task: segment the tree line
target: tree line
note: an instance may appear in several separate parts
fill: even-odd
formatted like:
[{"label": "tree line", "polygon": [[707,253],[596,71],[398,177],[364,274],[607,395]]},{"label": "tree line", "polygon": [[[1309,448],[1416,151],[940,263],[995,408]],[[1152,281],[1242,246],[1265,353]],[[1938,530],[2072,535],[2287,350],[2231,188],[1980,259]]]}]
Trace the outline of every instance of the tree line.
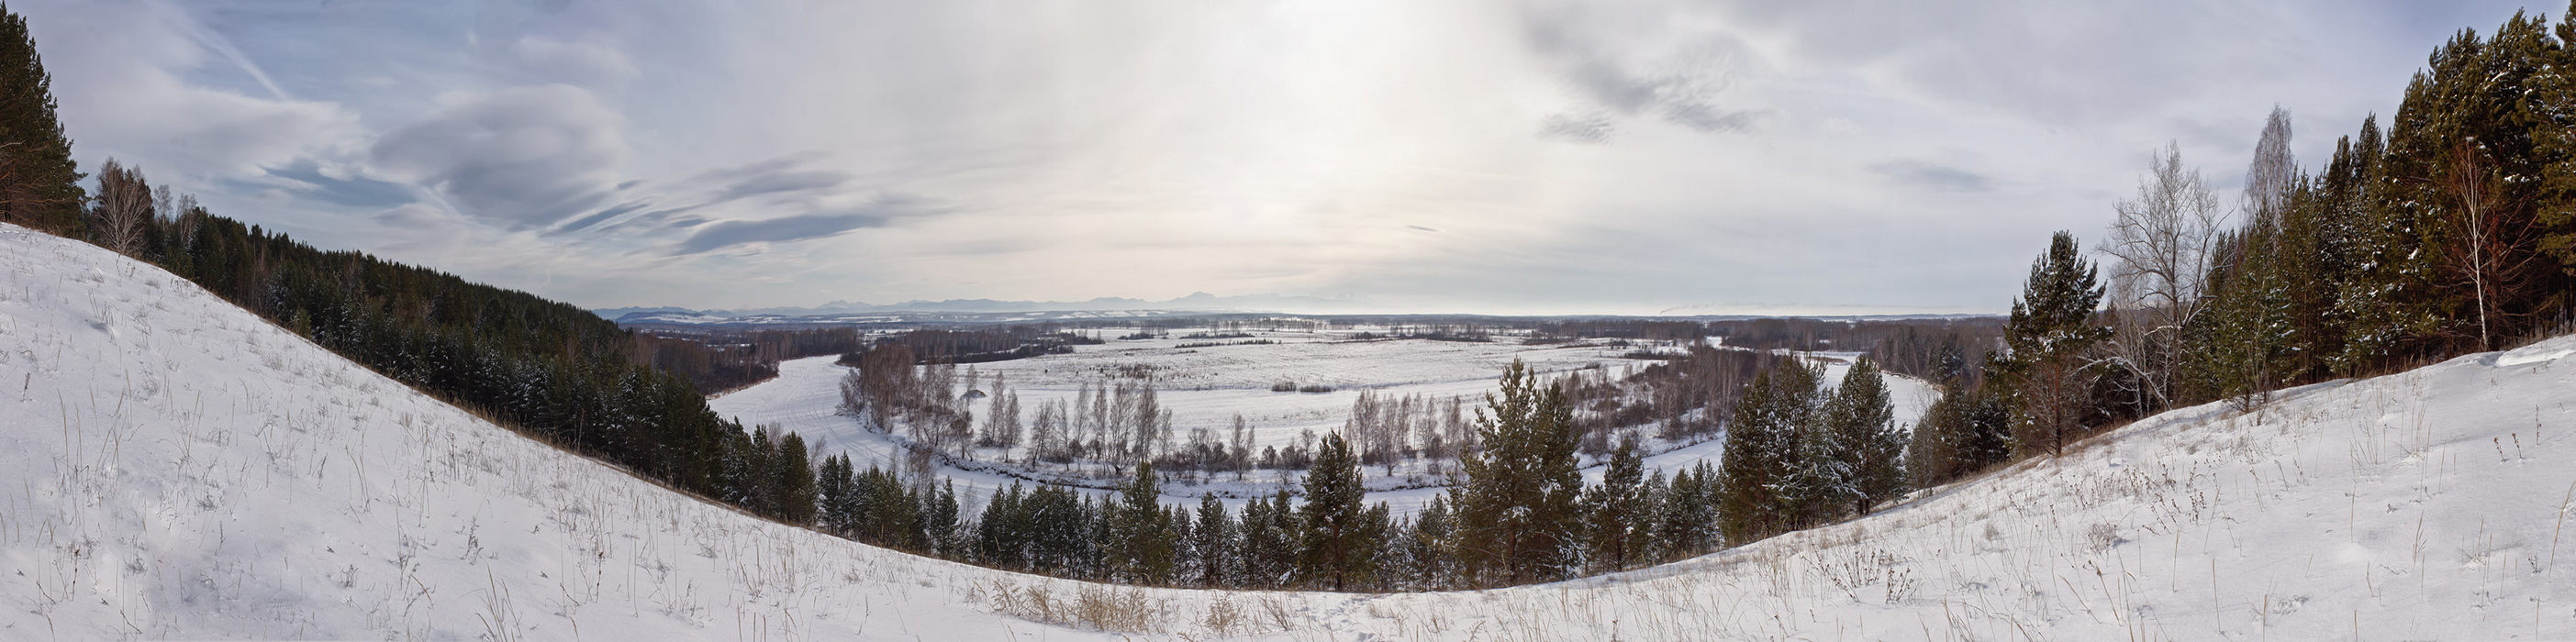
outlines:
[{"label": "tree line", "polygon": [[[1284,487],[1235,511],[1210,494],[1194,506],[1161,504],[1166,473],[1143,461],[1119,492],[1098,498],[1066,487],[1016,484],[995,490],[976,517],[961,516],[954,486],[872,465],[862,471],[842,455],[824,459],[816,480],[817,528],[872,544],[1010,570],[1120,583],[1173,586],[1354,591],[1427,590],[1514,585],[1643,567],[1770,535],[1766,527],[1734,528],[1721,515],[1744,515],[1761,524],[1802,525],[1871,510],[1904,492],[1899,436],[1880,372],[1863,360],[1832,392],[1818,390],[1818,369],[1784,359],[1760,377],[1759,393],[1738,408],[1739,422],[1761,421],[1765,435],[1798,444],[1768,478],[1731,459],[1721,468],[1702,463],[1674,474],[1647,470],[1633,437],[1615,449],[1601,484],[1584,484],[1575,455],[1580,436],[1565,389],[1515,362],[1502,376],[1500,392],[1474,413],[1478,448],[1463,460],[1463,480],[1412,516],[1397,516],[1386,503],[1364,502],[1364,448],[1336,432],[1322,435],[1296,492]],[[1797,488],[1795,499],[1763,504],[1739,496],[1757,489]]]},{"label": "tree line", "polygon": [[2277,107],[2266,118],[2237,199],[2222,198],[2171,144],[2154,154],[2133,198],[2117,202],[2109,232],[2089,257],[2071,233],[2059,232],[2035,262],[2004,329],[2004,349],[1971,376],[1944,377],[1946,393],[1917,428],[1908,455],[1917,484],[1941,483],[2021,457],[2056,453],[2084,434],[2165,409],[2221,401],[2249,411],[2283,388],[2339,377],[2370,376],[2568,329],[2576,286],[2576,74],[2576,16],[2551,25],[2544,17],[2517,12],[2489,37],[2466,28],[2435,50],[2407,86],[2394,119],[2367,116],[2354,134],[2340,137],[2320,168],[2303,168],[2292,154],[2290,113]]},{"label": "tree line", "polygon": [[849,352],[863,345],[867,338],[856,328],[821,328],[739,331],[733,330],[681,331],[665,328],[647,328],[633,331],[638,350],[653,368],[682,378],[703,394],[714,394],[746,387],[777,377],[779,363],[785,360]]}]

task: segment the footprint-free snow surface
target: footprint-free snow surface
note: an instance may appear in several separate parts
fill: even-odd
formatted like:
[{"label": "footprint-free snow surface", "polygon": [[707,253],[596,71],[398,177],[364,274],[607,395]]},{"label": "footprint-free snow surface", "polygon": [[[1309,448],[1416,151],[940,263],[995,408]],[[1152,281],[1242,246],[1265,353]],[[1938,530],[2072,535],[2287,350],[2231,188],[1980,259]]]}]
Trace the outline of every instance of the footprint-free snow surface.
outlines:
[{"label": "footprint-free snow surface", "polygon": [[626,640],[705,639],[1048,639],[1253,636],[1286,639],[2330,639],[2576,638],[2576,544],[2560,538],[2576,485],[2576,338],[2461,358],[2399,375],[2289,390],[2250,414],[2211,404],[2146,419],[2072,451],[1924,494],[1867,518],[1637,572],[1508,590],[1383,596],[1117,588],[1003,573],[886,552],[708,505],[518,436],[345,361],[157,269],[78,243],[0,225],[0,614],[0,639],[235,638]]}]

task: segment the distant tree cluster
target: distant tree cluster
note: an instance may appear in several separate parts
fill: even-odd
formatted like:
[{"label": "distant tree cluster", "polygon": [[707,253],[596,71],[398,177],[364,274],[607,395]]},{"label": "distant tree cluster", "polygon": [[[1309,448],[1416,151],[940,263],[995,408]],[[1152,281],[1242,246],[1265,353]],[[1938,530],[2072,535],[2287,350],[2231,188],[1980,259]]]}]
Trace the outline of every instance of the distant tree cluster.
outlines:
[{"label": "distant tree cluster", "polygon": [[[1073,345],[1093,345],[1104,343],[1099,337],[1060,331],[1052,326],[1009,325],[966,329],[924,328],[902,332],[877,340],[877,345],[899,344],[909,349],[919,365],[985,363],[1073,352]],[[847,347],[842,360],[845,364],[854,364],[862,357],[861,350],[875,346]]]},{"label": "distant tree cluster", "polygon": [[[1598,415],[1629,418],[1655,425],[1658,436],[1675,441],[1699,439],[1717,434],[1754,375],[1782,358],[1766,352],[1716,349],[1694,341],[1680,358],[1647,366],[1627,380],[1632,383],[1628,390],[1601,390],[1594,394],[1578,393],[1578,404],[1590,407]],[[1607,443],[1605,436],[1591,439],[1595,448]],[[1624,420],[1606,423],[1627,425]]]},{"label": "distant tree cluster", "polygon": [[1533,326],[1532,337],[1533,343],[1554,343],[1582,339],[1602,338],[1650,341],[1687,341],[1696,342],[1707,335],[1707,327],[1698,322],[1642,319],[1584,319],[1542,321]]},{"label": "distant tree cluster", "polygon": [[862,347],[866,338],[854,328],[819,328],[745,331],[717,330],[679,334],[664,330],[645,330],[634,333],[639,352],[654,368],[682,378],[703,394],[713,394],[742,388],[776,377],[781,361],[814,356],[849,353]]},{"label": "distant tree cluster", "polygon": [[1438,399],[1424,395],[1382,396],[1371,390],[1362,390],[1354,399],[1342,433],[1352,437],[1363,465],[1391,467],[1407,459],[1424,459],[1436,462],[1456,459],[1473,448],[1477,442],[1467,420],[1465,398]]}]

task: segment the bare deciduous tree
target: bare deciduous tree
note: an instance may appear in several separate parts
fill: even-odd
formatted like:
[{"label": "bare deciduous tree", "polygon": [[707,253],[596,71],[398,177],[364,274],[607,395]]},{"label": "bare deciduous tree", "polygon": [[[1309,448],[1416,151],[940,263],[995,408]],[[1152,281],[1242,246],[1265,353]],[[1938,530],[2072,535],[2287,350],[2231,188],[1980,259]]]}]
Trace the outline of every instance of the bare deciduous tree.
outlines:
[{"label": "bare deciduous tree", "polygon": [[94,210],[93,237],[104,247],[130,256],[141,249],[149,220],[153,213],[154,197],[150,187],[138,169],[123,165],[112,158],[104,163],[99,175],[99,192]]},{"label": "bare deciduous tree", "polygon": [[2290,113],[2276,105],[2269,115],[2256,147],[2253,160],[2248,167],[2244,189],[2244,210],[2257,221],[2268,224],[2276,221],[2286,207],[2298,177],[2298,170],[2290,148],[2292,133]]},{"label": "bare deciduous tree", "polygon": [[2115,223],[2098,250],[2114,258],[2108,293],[2119,321],[2106,345],[2109,363],[2135,376],[2142,400],[2157,408],[2170,405],[2174,369],[2180,361],[2180,330],[2204,311],[2212,257],[2227,214],[2198,171],[2185,166],[2180,158],[2178,144],[2170,142],[2151,162],[2149,175],[2141,179],[2136,199],[2117,203]]},{"label": "bare deciduous tree", "polygon": [[2473,137],[2456,142],[2444,161],[2438,186],[2452,201],[2458,215],[2449,218],[2458,237],[2449,246],[2448,258],[2453,272],[2473,290],[2479,350],[2494,350],[2492,325],[2501,321],[2497,303],[2507,295],[2517,293],[2526,283],[2519,277],[2538,255],[2525,250],[2531,245],[2522,241],[2530,231],[2529,217],[2518,216],[2519,199],[2512,198],[2488,164],[2485,152]]}]

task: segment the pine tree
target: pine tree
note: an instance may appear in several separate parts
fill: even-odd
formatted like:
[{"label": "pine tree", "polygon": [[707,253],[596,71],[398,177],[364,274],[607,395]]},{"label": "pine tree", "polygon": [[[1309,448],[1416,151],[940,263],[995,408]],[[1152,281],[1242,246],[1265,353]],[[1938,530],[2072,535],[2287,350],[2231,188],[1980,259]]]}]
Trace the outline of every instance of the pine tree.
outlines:
[{"label": "pine tree", "polygon": [[734,495],[741,498],[738,503],[756,514],[774,518],[781,514],[780,494],[776,492],[776,485],[781,477],[776,474],[777,462],[776,438],[765,424],[755,426],[750,439],[742,444],[746,450],[735,459]]},{"label": "pine tree", "polygon": [[1603,483],[1587,491],[1584,504],[1587,515],[1587,547],[1588,560],[1594,572],[1612,572],[1625,570],[1647,560],[1645,541],[1656,525],[1657,512],[1646,493],[1642,462],[1634,435],[1622,440],[1614,452],[1605,470]]},{"label": "pine tree", "polygon": [[1448,507],[1451,503],[1445,494],[1434,496],[1432,500],[1413,520],[1402,544],[1406,575],[1414,580],[1413,588],[1427,589],[1451,586],[1455,583],[1454,556],[1451,546],[1455,528],[1455,522]]},{"label": "pine tree", "polygon": [[772,492],[777,493],[778,519],[796,525],[810,525],[815,523],[817,505],[815,472],[809,464],[809,454],[804,441],[797,433],[790,432],[780,440]]},{"label": "pine tree", "polygon": [[1786,478],[1780,484],[1780,502],[1776,514],[1782,530],[1804,529],[1838,520],[1857,501],[1858,491],[1850,483],[1855,477],[1852,446],[1842,441],[1842,435],[1825,422],[1824,414],[1820,411],[1809,414],[1809,420],[1794,426],[1794,449]]},{"label": "pine tree", "polygon": [[1463,541],[1476,543],[1461,549],[1471,581],[1498,579],[1509,584],[1558,579],[1569,570],[1573,549],[1579,537],[1581,477],[1573,459],[1579,436],[1561,386],[1541,386],[1527,365],[1514,360],[1501,379],[1501,398],[1487,397],[1488,408],[1477,411],[1478,432],[1484,447],[1461,462],[1467,478],[1466,491],[1460,504]]},{"label": "pine tree", "polygon": [[1367,528],[1362,522],[1364,493],[1358,462],[1345,438],[1337,432],[1323,436],[1314,466],[1304,481],[1306,500],[1300,511],[1302,533],[1298,572],[1307,584],[1336,591],[1349,590],[1374,571],[1375,548],[1367,546]]},{"label": "pine tree", "polygon": [[2079,244],[2069,232],[2057,232],[2052,238],[2049,249],[2034,261],[2022,295],[2015,302],[2004,330],[2008,352],[1998,360],[2014,403],[2016,428],[2023,446],[2056,454],[2081,430],[2095,371],[2083,361],[2087,351],[2108,335],[2108,328],[2093,320],[2103,293],[2094,264],[2083,259]]},{"label": "pine tree", "polygon": [[1808,424],[1816,396],[1818,373],[1798,359],[1784,359],[1756,375],[1737,404],[1727,430],[1726,445],[1719,468],[1717,516],[1725,543],[1745,544],[1792,528],[1798,499],[1791,477],[1800,470],[1800,428]]},{"label": "pine tree", "polygon": [[1825,424],[1837,435],[1841,450],[1836,454],[1847,462],[1850,477],[1845,483],[1851,490],[1855,514],[1866,514],[1876,505],[1893,500],[1908,490],[1902,458],[1906,437],[1894,423],[1892,402],[1881,371],[1873,360],[1863,357],[1856,361],[1837,388],[1825,411]]},{"label": "pine tree", "polygon": [[950,481],[936,488],[925,487],[921,493],[921,539],[932,554],[947,559],[962,559],[964,555],[963,534],[960,507],[956,497],[954,481]]},{"label": "pine tree", "polygon": [[1106,534],[1108,573],[1111,580],[1137,584],[1162,584],[1168,582],[1173,568],[1173,544],[1168,516],[1160,507],[1158,479],[1150,462],[1138,463],[1134,479],[1122,489],[1117,503],[1106,508],[1109,514]]},{"label": "pine tree", "polygon": [[827,456],[817,478],[820,520],[825,532],[844,537],[854,537],[858,529],[860,501],[854,471],[847,457],[843,454]]},{"label": "pine tree", "polygon": [[1940,395],[1923,413],[1911,433],[1906,451],[1906,469],[1910,485],[1917,487],[1928,487],[1945,483],[1960,476],[1961,449],[1967,428],[1967,405],[1964,392],[1945,386]]},{"label": "pine tree", "polygon": [[1234,523],[1221,502],[1211,494],[1203,494],[1197,514],[1192,551],[1198,562],[1198,587],[1209,588],[1235,585],[1239,577],[1235,567],[1239,565]]},{"label": "pine tree", "polygon": [[1047,574],[1080,575],[1085,546],[1091,529],[1085,508],[1074,492],[1057,486],[1040,485],[1026,496],[1024,511],[1026,523],[1030,526],[1030,569]]},{"label": "pine tree", "polygon": [[1163,515],[1160,521],[1165,525],[1164,535],[1171,553],[1170,569],[1165,575],[1165,583],[1182,584],[1202,575],[1196,544],[1193,515],[1189,508],[1180,505],[1163,508]]},{"label": "pine tree", "polygon": [[1247,502],[1238,525],[1241,544],[1236,550],[1238,561],[1234,566],[1239,571],[1238,585],[1259,588],[1276,587],[1281,571],[1268,563],[1268,553],[1282,545],[1281,538],[1271,527],[1271,511],[1268,499],[1262,496],[1255,496]]},{"label": "pine tree", "polygon": [[2545,63],[2531,78],[2532,95],[2519,105],[2518,119],[2530,124],[2532,152],[2541,168],[2534,206],[2534,223],[2540,231],[2534,247],[2555,260],[2563,276],[2576,276],[2576,11],[2569,11],[2555,28],[2557,47],[2547,55]]},{"label": "pine tree", "polygon": [[1258,588],[1281,588],[1287,585],[1296,569],[1297,553],[1302,550],[1298,537],[1297,515],[1293,509],[1288,491],[1283,488],[1267,499],[1256,497],[1248,503],[1239,526],[1242,532],[1241,567],[1246,577],[1245,585]]},{"label": "pine tree", "polygon": [[84,238],[82,207],[87,198],[79,183],[84,178],[71,156],[71,144],[56,116],[56,103],[50,92],[50,79],[24,18],[0,3],[0,220],[67,237]]},{"label": "pine tree", "polygon": [[996,489],[977,522],[976,559],[993,567],[1015,570],[1027,570],[1030,566],[1026,554],[1027,540],[1033,530],[1029,523],[1021,484],[1015,481],[1010,487]]},{"label": "pine tree", "polygon": [[1642,500],[1642,512],[1637,517],[1635,552],[1636,564],[1649,565],[1663,562],[1674,551],[1674,545],[1666,540],[1665,520],[1675,499],[1666,474],[1659,469],[1646,477],[1640,492]]},{"label": "pine tree", "polygon": [[1723,488],[1715,467],[1704,459],[1687,471],[1693,482],[1686,491],[1677,483],[1674,492],[1674,508],[1667,511],[1668,517],[1665,540],[1673,551],[1695,554],[1715,549],[1720,545],[1720,499]]}]

